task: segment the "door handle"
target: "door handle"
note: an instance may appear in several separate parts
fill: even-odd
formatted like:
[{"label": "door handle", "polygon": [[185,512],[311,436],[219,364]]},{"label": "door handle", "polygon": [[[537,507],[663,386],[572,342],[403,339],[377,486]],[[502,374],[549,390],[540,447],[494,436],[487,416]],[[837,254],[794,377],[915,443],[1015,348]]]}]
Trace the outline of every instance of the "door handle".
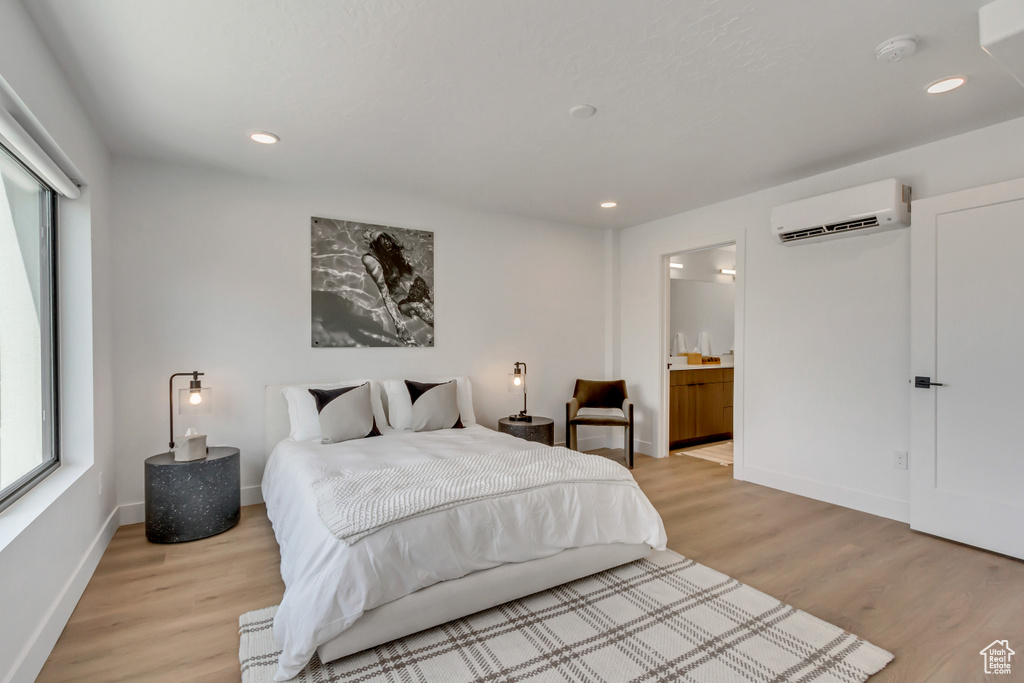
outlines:
[{"label": "door handle", "polygon": [[932,382],[930,377],[922,376],[916,376],[914,380],[914,384],[915,388],[922,388],[926,389],[935,386],[944,386],[944,383]]}]

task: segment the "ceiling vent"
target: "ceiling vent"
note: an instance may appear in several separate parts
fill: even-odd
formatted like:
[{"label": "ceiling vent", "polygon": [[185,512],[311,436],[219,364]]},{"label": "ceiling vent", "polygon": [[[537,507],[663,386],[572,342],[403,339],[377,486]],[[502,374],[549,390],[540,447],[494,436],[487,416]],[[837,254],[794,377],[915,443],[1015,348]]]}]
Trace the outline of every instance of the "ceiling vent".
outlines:
[{"label": "ceiling vent", "polygon": [[910,225],[910,210],[911,188],[895,179],[888,179],[865,185],[785,204],[774,208],[771,213],[772,231],[780,243],[789,245],[814,242],[851,235],[863,235]]}]

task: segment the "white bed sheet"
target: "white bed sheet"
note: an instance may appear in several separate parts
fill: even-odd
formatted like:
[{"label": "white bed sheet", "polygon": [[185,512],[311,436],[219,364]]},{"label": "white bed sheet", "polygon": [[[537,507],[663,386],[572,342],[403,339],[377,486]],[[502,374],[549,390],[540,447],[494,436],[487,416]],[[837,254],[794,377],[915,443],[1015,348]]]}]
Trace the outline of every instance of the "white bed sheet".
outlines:
[{"label": "white bed sheet", "polygon": [[553,555],[567,548],[610,543],[646,543],[656,549],[665,549],[666,535],[661,518],[639,488],[593,484],[564,484],[481,501],[400,522],[348,546],[334,537],[320,520],[311,484],[324,477],[348,475],[376,468],[410,465],[432,459],[514,451],[541,446],[473,424],[467,428],[418,433],[399,431],[382,436],[328,445],[312,442],[281,441],[270,456],[262,482],[263,494],[281,552],[281,574],[287,587],[274,624],[275,639],[282,652],[275,680],[287,680],[299,672],[319,645],[336,637],[359,618],[363,612],[433,584],[509,562],[520,562]]}]

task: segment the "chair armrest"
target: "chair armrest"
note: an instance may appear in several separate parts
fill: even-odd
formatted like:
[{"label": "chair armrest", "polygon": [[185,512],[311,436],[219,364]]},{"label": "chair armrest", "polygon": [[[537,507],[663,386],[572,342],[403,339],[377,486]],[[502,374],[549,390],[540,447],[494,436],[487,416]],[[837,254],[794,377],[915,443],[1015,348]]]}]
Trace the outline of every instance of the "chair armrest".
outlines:
[{"label": "chair armrest", "polygon": [[631,415],[633,407],[633,402],[628,398],[626,398],[623,403],[622,407],[623,415],[626,419],[631,419]]},{"label": "chair armrest", "polygon": [[579,404],[577,399],[574,397],[566,403],[566,411],[567,421],[573,419],[577,415],[579,408]]}]

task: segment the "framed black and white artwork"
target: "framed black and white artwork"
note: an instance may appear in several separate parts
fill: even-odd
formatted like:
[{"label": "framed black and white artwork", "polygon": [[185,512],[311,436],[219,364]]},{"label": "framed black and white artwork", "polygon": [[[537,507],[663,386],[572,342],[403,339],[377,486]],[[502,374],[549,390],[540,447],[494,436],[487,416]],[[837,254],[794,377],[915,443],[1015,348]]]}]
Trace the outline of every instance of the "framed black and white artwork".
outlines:
[{"label": "framed black and white artwork", "polygon": [[311,219],[312,347],[372,347],[389,346],[432,347],[434,343],[434,293],[433,232],[317,217]]}]

